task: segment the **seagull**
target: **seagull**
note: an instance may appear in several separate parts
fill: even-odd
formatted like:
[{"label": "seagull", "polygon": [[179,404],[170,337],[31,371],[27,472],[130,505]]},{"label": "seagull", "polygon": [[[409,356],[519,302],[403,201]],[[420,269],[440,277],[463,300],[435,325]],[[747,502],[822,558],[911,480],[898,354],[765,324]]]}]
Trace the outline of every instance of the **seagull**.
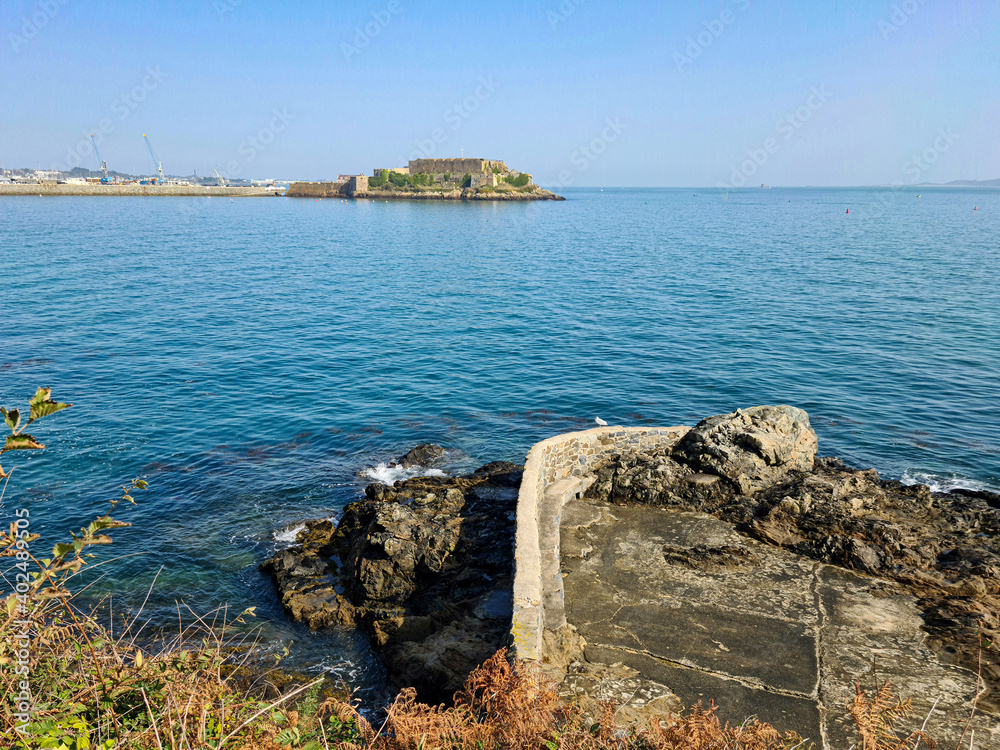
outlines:
[{"label": "seagull", "polygon": [[596,419],[595,417],[595,422],[600,426],[607,426],[608,424],[607,422],[599,417],[597,417]]}]

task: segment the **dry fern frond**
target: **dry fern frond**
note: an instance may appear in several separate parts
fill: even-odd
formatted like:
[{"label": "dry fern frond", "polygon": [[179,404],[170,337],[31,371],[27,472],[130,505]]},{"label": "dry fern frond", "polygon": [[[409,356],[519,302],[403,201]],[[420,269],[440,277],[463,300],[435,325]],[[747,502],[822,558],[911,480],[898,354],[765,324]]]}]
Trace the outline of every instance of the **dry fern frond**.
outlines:
[{"label": "dry fern frond", "polygon": [[846,701],[846,709],[857,727],[859,750],[911,750],[919,740],[931,750],[935,747],[932,740],[919,731],[915,731],[902,738],[894,729],[895,723],[908,715],[912,708],[912,699],[895,699],[889,681],[884,682],[873,697],[869,697],[858,681],[854,695]]}]

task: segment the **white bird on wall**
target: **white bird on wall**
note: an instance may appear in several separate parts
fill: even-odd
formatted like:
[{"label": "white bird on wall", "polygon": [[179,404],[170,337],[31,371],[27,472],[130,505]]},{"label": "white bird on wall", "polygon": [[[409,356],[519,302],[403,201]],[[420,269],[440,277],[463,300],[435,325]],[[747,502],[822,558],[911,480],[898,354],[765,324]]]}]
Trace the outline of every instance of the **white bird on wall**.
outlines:
[{"label": "white bird on wall", "polygon": [[600,426],[607,426],[608,423],[604,420],[599,417],[597,417],[596,419],[595,417],[595,422]]}]

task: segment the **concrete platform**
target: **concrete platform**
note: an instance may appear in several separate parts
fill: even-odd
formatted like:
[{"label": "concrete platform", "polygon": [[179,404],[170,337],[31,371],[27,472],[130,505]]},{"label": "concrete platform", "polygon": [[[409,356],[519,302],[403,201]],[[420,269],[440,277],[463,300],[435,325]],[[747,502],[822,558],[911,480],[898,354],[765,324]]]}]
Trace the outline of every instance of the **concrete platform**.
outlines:
[{"label": "concrete platform", "polygon": [[[956,747],[976,693],[976,674],[941,662],[925,642],[918,603],[894,584],[824,564],[755,541],[736,532],[730,525],[708,515],[646,507],[622,507],[573,498],[560,510],[560,558],[565,618],[585,640],[585,663],[572,666],[563,688],[671,709],[715,700],[720,718],[737,724],[753,714],[783,731],[793,729],[823,748],[849,748],[857,737],[843,706],[859,678],[870,688],[877,679],[889,679],[897,694],[913,698],[913,712],[905,730],[919,729],[936,700],[937,706],[927,723],[927,732],[945,747]],[[975,717],[976,748],[1000,747],[1000,725],[990,717]]]}]

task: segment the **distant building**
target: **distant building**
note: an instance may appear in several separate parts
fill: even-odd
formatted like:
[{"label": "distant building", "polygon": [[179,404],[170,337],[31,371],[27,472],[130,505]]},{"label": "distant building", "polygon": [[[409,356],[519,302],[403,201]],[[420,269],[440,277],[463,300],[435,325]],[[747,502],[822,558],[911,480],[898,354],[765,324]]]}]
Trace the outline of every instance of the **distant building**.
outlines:
[{"label": "distant building", "polygon": [[499,183],[499,176],[495,173],[489,172],[491,173],[479,174],[472,174],[470,186],[472,188],[487,187],[496,187]]},{"label": "distant building", "polygon": [[367,192],[369,188],[369,178],[365,175],[351,175],[347,181],[347,191],[352,194],[360,192],[363,193]]}]

